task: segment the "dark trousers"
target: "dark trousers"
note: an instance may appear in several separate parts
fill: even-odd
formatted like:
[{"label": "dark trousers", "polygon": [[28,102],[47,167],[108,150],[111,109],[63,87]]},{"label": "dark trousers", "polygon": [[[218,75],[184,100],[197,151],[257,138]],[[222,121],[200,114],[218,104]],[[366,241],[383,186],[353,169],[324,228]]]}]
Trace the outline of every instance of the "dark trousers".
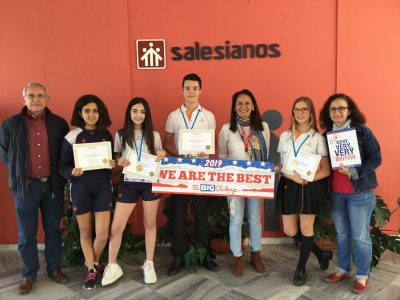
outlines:
[{"label": "dark trousers", "polygon": [[23,269],[22,276],[25,277],[27,276],[36,277],[39,269],[39,260],[36,235],[37,236],[39,208],[41,211],[42,223],[45,234],[45,256],[47,267],[47,273],[51,275],[55,268],[59,267],[61,262],[62,246],[60,230],[60,223],[63,207],[63,194],[60,190],[56,197],[52,192],[50,182],[41,182],[37,180],[32,180],[29,184],[27,192],[25,197],[18,196],[16,192],[13,191],[18,227],[18,232],[19,242],[18,249],[23,262]]},{"label": "dark trousers", "polygon": [[196,195],[177,195],[171,195],[172,199],[172,208],[173,223],[174,225],[173,230],[172,249],[174,258],[183,257],[188,248],[187,233],[187,221],[186,223],[188,206],[190,199],[194,208],[196,227],[196,237],[199,243],[206,249],[208,249],[210,239],[208,221],[207,215],[209,203],[209,197]]}]

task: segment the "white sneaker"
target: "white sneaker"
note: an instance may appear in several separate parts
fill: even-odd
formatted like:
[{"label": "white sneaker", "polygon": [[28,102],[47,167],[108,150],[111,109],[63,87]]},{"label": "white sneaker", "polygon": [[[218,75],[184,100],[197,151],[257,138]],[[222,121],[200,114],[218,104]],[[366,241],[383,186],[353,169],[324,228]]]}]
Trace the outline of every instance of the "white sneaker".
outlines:
[{"label": "white sneaker", "polygon": [[147,284],[157,283],[157,278],[156,273],[154,267],[154,265],[152,261],[147,261],[145,260],[144,264],[141,268],[143,269],[144,281]]},{"label": "white sneaker", "polygon": [[115,263],[109,264],[106,266],[101,283],[104,286],[109,285],[117,281],[123,274],[123,272],[121,268],[116,261]]}]

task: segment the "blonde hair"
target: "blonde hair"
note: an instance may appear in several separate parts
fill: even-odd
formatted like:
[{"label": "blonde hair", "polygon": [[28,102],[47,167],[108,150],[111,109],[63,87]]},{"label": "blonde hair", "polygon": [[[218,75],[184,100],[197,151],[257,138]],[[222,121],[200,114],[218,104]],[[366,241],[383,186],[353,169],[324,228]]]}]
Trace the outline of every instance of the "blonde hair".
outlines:
[{"label": "blonde hair", "polygon": [[312,101],[309,97],[301,96],[294,101],[291,110],[291,115],[292,113],[291,120],[291,128],[289,128],[293,131],[296,130],[297,132],[298,128],[298,124],[294,116],[294,109],[296,104],[300,102],[305,102],[309,110],[310,116],[309,129],[313,129],[318,132],[317,128],[316,117],[314,106]]}]

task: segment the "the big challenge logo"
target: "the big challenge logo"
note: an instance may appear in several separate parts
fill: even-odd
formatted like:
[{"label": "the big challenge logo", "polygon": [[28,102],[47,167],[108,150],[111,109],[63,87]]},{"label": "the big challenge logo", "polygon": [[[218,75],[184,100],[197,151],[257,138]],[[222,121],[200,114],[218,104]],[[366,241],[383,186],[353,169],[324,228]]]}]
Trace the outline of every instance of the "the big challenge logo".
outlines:
[{"label": "the big challenge logo", "polygon": [[[258,44],[233,44],[229,41],[225,41],[223,45],[210,46],[202,45],[198,42],[194,42],[194,46],[177,46],[171,47],[171,61],[180,61],[184,60],[188,61],[203,60],[250,59],[255,59],[276,58],[280,57],[281,53],[279,49],[280,45],[276,43],[266,44],[262,43]],[[161,39],[137,39],[136,44],[137,69],[166,69],[166,47],[165,40]]]}]

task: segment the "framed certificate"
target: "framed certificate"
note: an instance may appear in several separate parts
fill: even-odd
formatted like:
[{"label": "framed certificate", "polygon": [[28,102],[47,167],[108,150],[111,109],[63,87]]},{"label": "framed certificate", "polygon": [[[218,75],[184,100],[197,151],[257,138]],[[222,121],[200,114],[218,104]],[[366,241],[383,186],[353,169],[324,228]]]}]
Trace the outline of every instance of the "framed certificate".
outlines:
[{"label": "framed certificate", "polygon": [[126,159],[130,161],[130,165],[123,168],[122,173],[126,175],[125,178],[128,181],[139,181],[156,182],[158,178],[160,170],[160,165],[161,165],[160,161],[156,161],[156,156],[146,153],[142,152],[140,157],[140,161],[137,160],[137,156],[135,150],[129,149]]},{"label": "framed certificate", "polygon": [[361,166],[361,158],[358,143],[356,131],[354,128],[351,128],[327,133],[327,139],[332,169],[338,169],[341,164],[348,167],[352,167]]},{"label": "framed certificate", "polygon": [[108,142],[89,143],[73,144],[73,152],[74,156],[75,168],[81,168],[83,171],[101,169],[110,169],[112,168],[109,161],[113,158],[112,157],[111,142],[107,141]]},{"label": "framed certificate", "polygon": [[321,155],[313,154],[309,153],[300,151],[295,158],[294,153],[291,149],[286,155],[284,163],[283,162],[282,172],[291,175],[295,174],[292,172],[295,171],[300,174],[301,178],[302,178],[308,181],[313,181],[314,177],[319,165],[321,159]]},{"label": "framed certificate", "polygon": [[188,154],[196,154],[202,152],[209,154],[215,154],[215,130],[211,129],[180,129],[179,134],[179,154],[183,155]]}]

